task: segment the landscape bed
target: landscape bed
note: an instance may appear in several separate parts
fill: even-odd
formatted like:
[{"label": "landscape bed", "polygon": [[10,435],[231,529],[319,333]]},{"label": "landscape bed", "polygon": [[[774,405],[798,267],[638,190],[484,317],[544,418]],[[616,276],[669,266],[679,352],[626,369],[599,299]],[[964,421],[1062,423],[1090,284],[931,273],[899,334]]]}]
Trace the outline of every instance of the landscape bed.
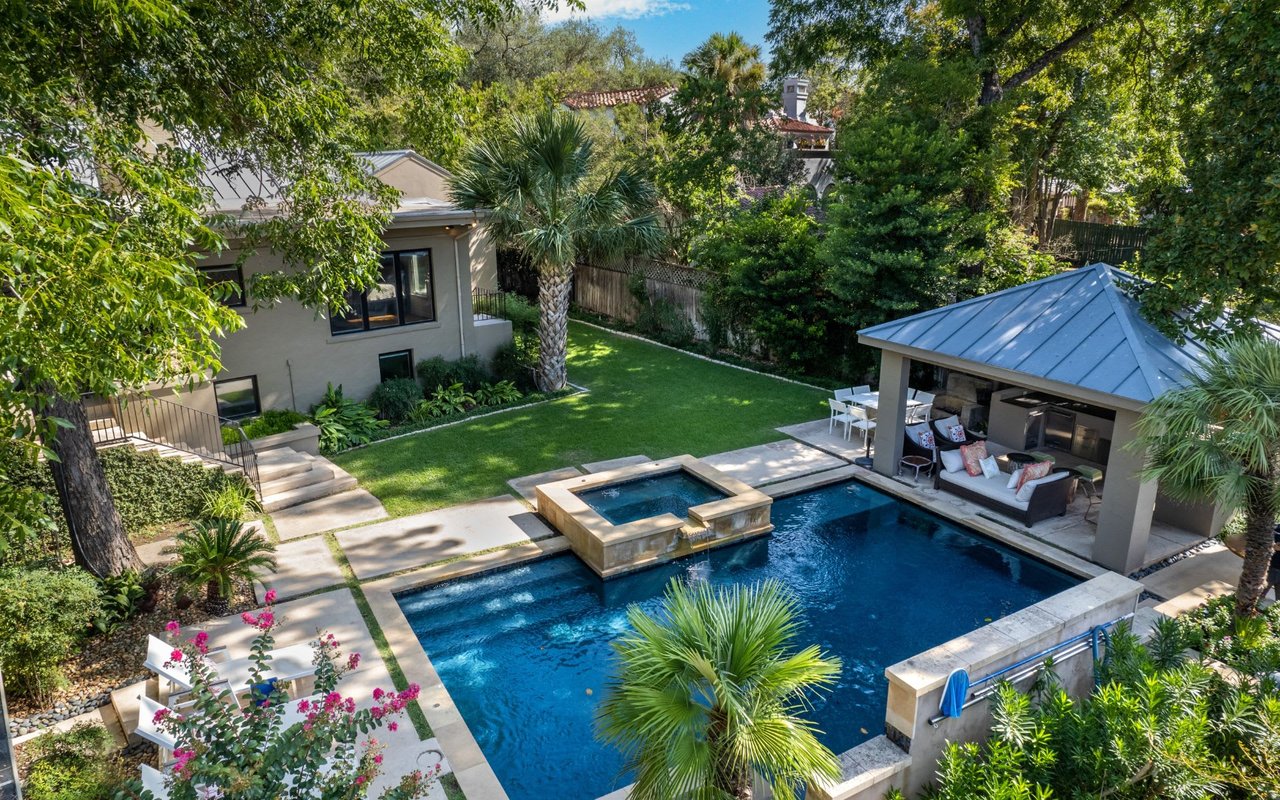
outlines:
[{"label": "landscape bed", "polygon": [[618,753],[595,740],[594,714],[608,689],[613,642],[627,630],[625,615],[630,603],[654,611],[669,580],[705,580],[719,585],[777,579],[795,593],[805,613],[802,643],[815,642],[844,662],[840,683],[830,695],[816,699],[813,713],[825,744],[838,754],[884,731],[886,667],[1080,583],[1079,579],[854,481],[779,500],[773,504],[774,535],[730,545],[603,582],[572,553],[399,595],[398,603],[511,800],[551,800],[572,785],[575,796],[598,797],[630,783]]}]

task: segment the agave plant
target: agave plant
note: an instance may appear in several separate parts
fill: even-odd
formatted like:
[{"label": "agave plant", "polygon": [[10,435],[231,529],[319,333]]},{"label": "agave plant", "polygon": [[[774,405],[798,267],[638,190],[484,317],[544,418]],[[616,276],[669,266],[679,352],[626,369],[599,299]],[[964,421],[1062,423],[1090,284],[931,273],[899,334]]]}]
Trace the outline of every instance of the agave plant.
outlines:
[{"label": "agave plant", "polygon": [[246,529],[239,519],[215,519],[193,523],[193,529],[179,533],[174,544],[163,551],[179,558],[170,568],[170,575],[186,587],[205,587],[204,608],[214,615],[225,615],[237,580],[252,581],[258,571],[265,569],[275,572],[277,568],[273,545],[255,534],[253,529]]},{"label": "agave plant", "polygon": [[636,778],[631,800],[667,800],[671,798],[750,798],[753,773],[767,780],[778,800],[793,800],[808,783],[840,776],[839,761],[817,738],[818,729],[804,716],[814,692],[832,689],[841,669],[840,660],[823,655],[817,646],[793,649],[799,630],[798,605],[779,582],[769,581],[756,586],[715,589],[704,583],[694,588],[672,580],[659,615],[651,617],[634,605],[627,614],[634,632],[615,644],[619,666],[599,718],[602,738],[620,748]]}]

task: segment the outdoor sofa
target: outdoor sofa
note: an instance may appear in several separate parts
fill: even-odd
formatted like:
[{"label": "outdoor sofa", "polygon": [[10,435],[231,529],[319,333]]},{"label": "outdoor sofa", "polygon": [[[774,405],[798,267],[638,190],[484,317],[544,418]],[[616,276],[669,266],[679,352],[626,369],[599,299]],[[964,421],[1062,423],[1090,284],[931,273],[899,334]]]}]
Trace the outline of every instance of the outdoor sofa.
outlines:
[{"label": "outdoor sofa", "polygon": [[941,463],[935,474],[934,487],[1018,520],[1028,527],[1048,518],[1065,515],[1072,487],[1076,479],[1075,473],[1065,467],[1056,467],[1045,477],[1034,482],[1027,500],[1018,500],[1014,489],[1007,487],[1011,475],[1003,473],[989,479],[983,475],[971,476],[963,467],[955,471],[948,471]]}]

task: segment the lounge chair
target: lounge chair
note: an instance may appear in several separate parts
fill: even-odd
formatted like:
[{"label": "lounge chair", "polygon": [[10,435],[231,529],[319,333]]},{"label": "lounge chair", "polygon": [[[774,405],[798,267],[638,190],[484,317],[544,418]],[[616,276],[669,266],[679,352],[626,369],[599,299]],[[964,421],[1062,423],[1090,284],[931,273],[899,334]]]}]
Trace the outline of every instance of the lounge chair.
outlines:
[{"label": "lounge chair", "polygon": [[[310,644],[298,644],[272,650],[267,653],[269,661],[265,665],[263,679],[274,677],[280,681],[295,681],[315,674],[314,651]],[[173,647],[157,637],[149,636],[147,657],[144,666],[168,682],[180,693],[190,692],[193,688],[189,670],[181,663],[169,663]],[[216,685],[227,684],[236,695],[249,690],[254,662],[248,658],[212,662],[211,666],[216,677]],[[227,654],[224,647],[210,653]]]},{"label": "lounge chair", "polygon": [[163,710],[168,710],[166,706],[144,695],[139,695],[139,713],[138,724],[133,733],[139,737],[157,746],[160,750],[160,762],[162,767],[171,760],[169,757],[178,744],[173,736],[159,727],[155,721],[156,714]]},{"label": "lounge chair", "polygon": [[165,783],[165,775],[159,771],[146,764],[139,764],[140,780],[144,790],[150,793],[154,800],[168,800],[169,793]]}]

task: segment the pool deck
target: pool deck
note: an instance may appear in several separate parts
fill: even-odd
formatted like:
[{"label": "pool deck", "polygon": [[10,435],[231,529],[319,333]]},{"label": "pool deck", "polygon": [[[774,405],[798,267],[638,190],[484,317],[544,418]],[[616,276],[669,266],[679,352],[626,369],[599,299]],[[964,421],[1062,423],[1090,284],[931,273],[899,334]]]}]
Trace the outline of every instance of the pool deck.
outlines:
[{"label": "pool deck", "polygon": [[[527,499],[537,483],[642,461],[638,454],[599,464],[572,465],[541,475],[512,479],[512,495],[287,541],[279,546],[280,573],[263,581],[281,587],[283,595],[303,597],[289,602],[288,639],[313,635],[317,624],[346,630],[345,637],[368,655],[376,655],[369,628],[350,604],[352,587],[359,587],[398,667],[424,690],[418,702],[431,728],[430,737],[420,741],[404,723],[388,752],[389,779],[439,751],[468,800],[505,800],[506,794],[399,607],[395,594],[568,551],[568,541],[537,517]],[[846,442],[837,434],[829,436],[825,420],[779,429],[779,441],[703,457],[719,469],[776,498],[841,481],[859,480],[1086,579],[1107,573],[1089,560],[1094,526],[1081,520],[1083,505],[1078,500],[1065,517],[1038,524],[1030,530],[991,511],[906,478],[885,477],[850,463],[864,452],[860,441]],[[1194,555],[1142,579],[1149,591],[1162,598],[1176,597],[1205,584],[1228,587],[1239,570],[1239,559],[1222,549],[1207,545]],[[1148,547],[1148,562],[1155,562],[1199,544],[1202,539],[1157,524]],[[388,671],[378,658],[368,660],[369,674],[354,673],[352,688],[364,693],[373,681],[386,686]],[[444,797],[439,786],[431,797]]]},{"label": "pool deck", "polygon": [[[1091,559],[1096,524],[1084,520],[1083,516],[1088,504],[1082,493],[1078,493],[1065,516],[1042,521],[1029,528],[996,512],[945,492],[933,489],[931,481],[922,478],[918,484],[908,477],[889,479],[893,484],[882,486],[896,495],[950,518],[969,524],[976,519],[989,521],[1009,528],[1024,536],[1066,551],[1086,560]],[[850,461],[864,454],[860,441],[849,442],[844,440],[838,428],[834,433],[829,433],[826,419],[780,428],[779,432],[817,449]],[[1141,569],[1181,553],[1205,541],[1204,537],[1154,520]],[[862,470],[860,474],[884,478],[868,470]]]}]

